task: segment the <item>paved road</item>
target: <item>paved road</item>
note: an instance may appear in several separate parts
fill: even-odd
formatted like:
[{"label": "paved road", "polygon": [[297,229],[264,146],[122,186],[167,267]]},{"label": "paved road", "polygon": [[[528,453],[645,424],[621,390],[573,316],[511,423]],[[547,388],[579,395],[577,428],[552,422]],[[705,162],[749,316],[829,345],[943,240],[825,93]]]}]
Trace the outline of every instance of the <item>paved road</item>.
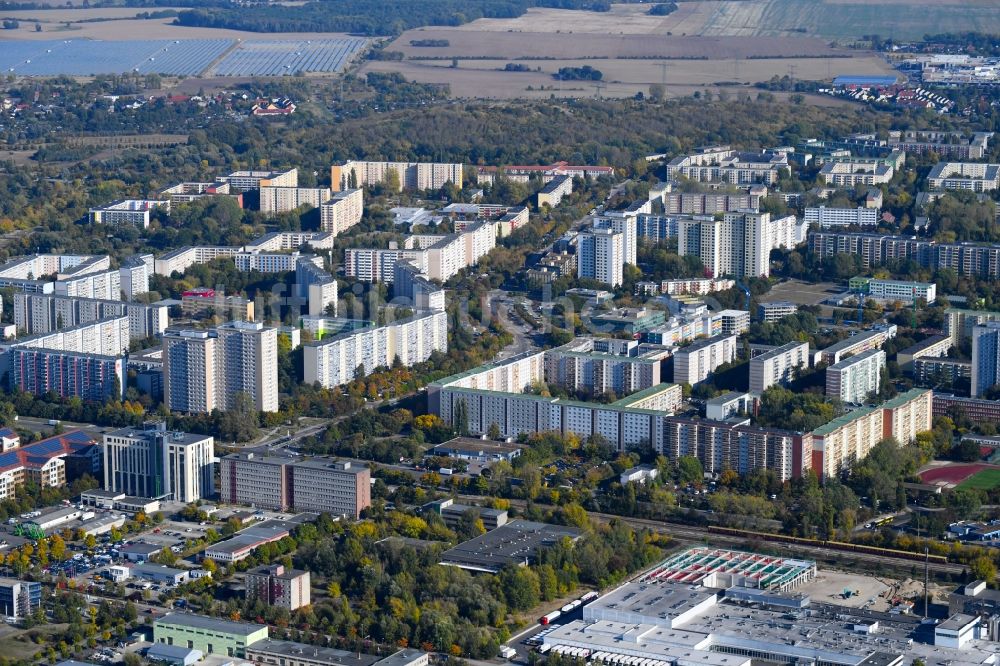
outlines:
[{"label": "paved road", "polygon": [[[49,425],[49,419],[45,419],[26,416],[19,416],[17,421],[11,425],[38,433],[49,434],[53,431],[54,426]],[[64,431],[79,430],[84,430],[99,439],[100,434],[107,431],[113,430],[115,428],[98,426],[91,424],[66,421],[59,421],[60,425]]]},{"label": "paved road", "polygon": [[498,360],[525,352],[537,347],[529,335],[529,329],[527,324],[522,325],[512,320],[510,315],[514,305],[507,293],[502,290],[494,290],[489,293],[489,302],[492,314],[497,317],[503,327],[513,336],[514,340],[512,344],[507,346],[498,356]]}]

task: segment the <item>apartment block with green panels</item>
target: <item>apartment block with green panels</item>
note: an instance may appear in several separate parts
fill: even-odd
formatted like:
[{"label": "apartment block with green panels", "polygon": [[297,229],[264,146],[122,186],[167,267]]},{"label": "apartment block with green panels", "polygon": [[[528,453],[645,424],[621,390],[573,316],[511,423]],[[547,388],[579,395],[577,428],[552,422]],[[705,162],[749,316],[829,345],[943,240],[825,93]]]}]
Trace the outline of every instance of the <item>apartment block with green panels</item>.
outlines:
[{"label": "apartment block with green panels", "polygon": [[225,620],[187,613],[169,613],[154,622],[154,642],[198,650],[207,656],[213,654],[244,658],[246,647],[254,642],[268,638],[268,627],[263,625]]}]

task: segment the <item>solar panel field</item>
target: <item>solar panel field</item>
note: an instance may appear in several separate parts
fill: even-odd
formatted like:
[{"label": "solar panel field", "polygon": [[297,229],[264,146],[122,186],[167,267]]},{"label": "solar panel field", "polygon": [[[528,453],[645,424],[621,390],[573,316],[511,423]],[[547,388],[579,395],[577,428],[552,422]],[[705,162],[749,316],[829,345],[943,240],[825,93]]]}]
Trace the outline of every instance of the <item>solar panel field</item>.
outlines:
[{"label": "solar panel field", "polygon": [[367,40],[358,38],[307,40],[260,40],[208,39],[99,41],[89,40],[0,41],[0,72],[26,76],[52,76],[59,75],[82,76],[131,72],[146,74],[152,73],[176,76],[200,76],[210,68],[212,76],[280,76],[302,72],[333,73],[341,71],[352,56],[366,45]]},{"label": "solar panel field", "polygon": [[340,72],[349,59],[366,44],[366,40],[358,38],[291,41],[285,40],[251,40],[242,43],[213,68],[211,74],[217,76],[277,76],[299,72]]}]

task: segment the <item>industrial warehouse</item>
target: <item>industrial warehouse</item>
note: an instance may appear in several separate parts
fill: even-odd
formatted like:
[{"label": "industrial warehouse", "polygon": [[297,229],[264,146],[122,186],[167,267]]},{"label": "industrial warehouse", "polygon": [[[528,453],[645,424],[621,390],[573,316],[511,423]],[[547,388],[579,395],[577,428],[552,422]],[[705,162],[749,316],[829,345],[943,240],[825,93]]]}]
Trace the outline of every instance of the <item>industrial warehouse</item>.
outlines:
[{"label": "industrial warehouse", "polygon": [[552,652],[597,663],[624,666],[748,666],[759,661],[820,666],[908,666],[918,658],[929,666],[998,665],[1000,616],[984,617],[958,613],[939,623],[915,615],[882,612],[811,599],[808,591],[817,574],[815,562],[698,546],[673,555],[636,580],[624,584],[583,608],[583,619],[548,628],[539,635],[542,653]]}]

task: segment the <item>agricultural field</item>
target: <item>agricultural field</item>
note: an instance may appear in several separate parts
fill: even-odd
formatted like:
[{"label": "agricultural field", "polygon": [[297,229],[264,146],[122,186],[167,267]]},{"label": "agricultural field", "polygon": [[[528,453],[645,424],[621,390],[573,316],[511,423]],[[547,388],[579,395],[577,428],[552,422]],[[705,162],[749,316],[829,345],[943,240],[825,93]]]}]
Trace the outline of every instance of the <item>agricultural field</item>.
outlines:
[{"label": "agricultural field", "polygon": [[754,0],[704,3],[701,12],[705,19],[697,34],[710,35],[782,36],[801,32],[830,39],[849,40],[873,33],[900,39],[918,39],[928,33],[969,31],[994,32],[1000,30],[1000,4],[986,0],[975,0],[968,2],[957,0],[919,0],[912,2],[897,0]]},{"label": "agricultural field", "polygon": [[767,0],[723,0],[719,2],[678,2],[679,9],[666,17],[650,16],[646,5],[613,5],[610,13],[535,9],[516,19],[481,19],[458,29],[476,32],[583,32],[601,34],[632,34],[724,36],[817,36],[822,38],[849,41],[874,33],[899,39],[917,39],[928,33],[969,31],[1000,32],[1000,4],[991,0]]},{"label": "agricultural field", "polygon": [[[824,41],[808,37],[790,37],[780,40],[722,36],[714,37],[647,35],[582,34],[565,31],[545,34],[541,39],[538,32],[476,32],[462,29],[440,28],[424,28],[405,32],[385,49],[402,52],[406,58],[420,59],[435,58],[558,58],[562,59],[607,58],[643,59],[664,58],[684,60],[807,56],[820,61],[824,56],[848,60],[858,55],[858,51],[832,48]],[[416,40],[446,40],[450,45],[443,47],[414,47],[409,43]],[[563,12],[570,15],[585,12]]]},{"label": "agricultural field", "polygon": [[990,490],[1000,486],[1000,468],[993,467],[984,469],[967,478],[958,485],[956,489],[973,489]]},{"label": "agricultural field", "polygon": [[[843,74],[892,74],[889,68],[879,57],[870,56],[846,59],[780,58],[691,60],[613,59],[539,59],[535,60],[479,59],[407,60],[401,62],[373,61],[363,64],[362,72],[398,72],[414,81],[451,85],[452,96],[494,98],[566,96],[577,97],[594,95],[597,89],[589,82],[556,80],[553,76],[561,67],[591,66],[603,72],[601,95],[616,97],[632,96],[639,92],[648,93],[651,84],[665,83],[667,97],[685,96],[699,90],[734,92],[759,81],[790,74],[801,79],[825,80]],[[531,72],[501,72],[508,63],[525,65]]]},{"label": "agricultural field", "polygon": [[[483,19],[455,28],[428,27],[407,31],[385,47],[387,51],[403,53],[404,61],[365,62],[361,71],[396,71],[417,82],[448,84],[454,96],[494,98],[603,95],[618,97],[647,93],[651,84],[665,84],[667,96],[689,95],[699,90],[732,93],[777,75],[807,80],[829,80],[841,74],[882,75],[895,73],[885,59],[871,52],[835,46],[828,40],[793,32],[778,39],[756,37],[751,30],[745,34],[703,34],[711,18],[726,4],[764,8],[767,0],[736,3],[722,2],[680,3],[680,9],[667,17],[649,16],[646,5],[614,5],[607,13],[550,9],[530,9],[524,16],[513,19]],[[600,92],[589,82],[558,82],[551,76],[561,67],[577,67],[588,65],[603,72]],[[507,64],[524,65],[530,72],[501,72]],[[413,42],[439,42],[445,46],[418,46]]]}]

